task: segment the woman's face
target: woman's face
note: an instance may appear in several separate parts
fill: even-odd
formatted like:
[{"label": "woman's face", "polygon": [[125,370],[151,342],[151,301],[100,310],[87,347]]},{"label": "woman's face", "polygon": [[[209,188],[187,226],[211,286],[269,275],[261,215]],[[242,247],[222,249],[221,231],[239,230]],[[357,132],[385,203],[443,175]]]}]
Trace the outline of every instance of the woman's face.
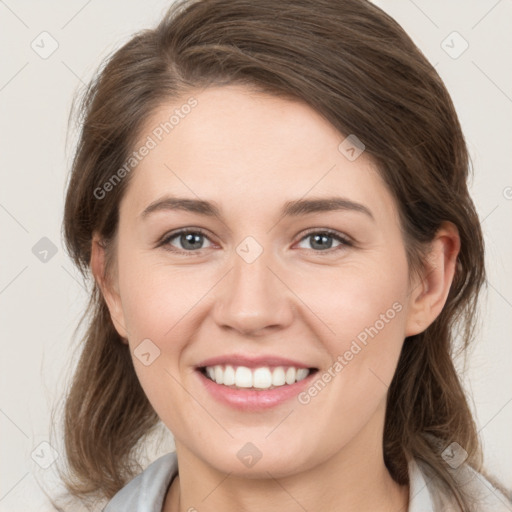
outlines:
[{"label": "woman's face", "polygon": [[[255,93],[239,86],[210,88],[159,109],[146,124],[136,149],[140,159],[121,204],[117,246],[117,281],[108,303],[118,331],[128,339],[135,369],[149,401],[174,436],[178,450],[227,474],[284,476],[313,467],[337,456],[381,452],[386,395],[406,336],[414,333],[408,268],[396,205],[367,154],[341,136],[326,120],[304,104]],[[164,124],[173,114],[172,128]],[[137,151],[144,143],[149,150]]]}]

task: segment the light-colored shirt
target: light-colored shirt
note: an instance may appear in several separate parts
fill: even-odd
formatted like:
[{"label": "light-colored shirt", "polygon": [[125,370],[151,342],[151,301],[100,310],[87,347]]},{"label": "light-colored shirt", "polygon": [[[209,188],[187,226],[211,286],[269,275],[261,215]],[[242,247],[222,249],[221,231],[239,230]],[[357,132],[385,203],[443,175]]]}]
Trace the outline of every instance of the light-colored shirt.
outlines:
[{"label": "light-colored shirt", "polygon": [[[178,474],[178,466],[176,453],[172,452],[161,457],[152,463],[140,474],[133,479],[114,496],[107,505],[103,512],[161,512],[167,491],[173,479]],[[454,502],[435,485],[432,480],[428,478],[422,469],[420,461],[412,460],[409,464],[409,472],[410,484],[408,512],[440,512],[459,511]],[[486,480],[483,476],[466,464],[458,468],[457,474],[460,484],[475,501],[478,505],[473,509],[479,512],[512,512],[512,502]]]}]

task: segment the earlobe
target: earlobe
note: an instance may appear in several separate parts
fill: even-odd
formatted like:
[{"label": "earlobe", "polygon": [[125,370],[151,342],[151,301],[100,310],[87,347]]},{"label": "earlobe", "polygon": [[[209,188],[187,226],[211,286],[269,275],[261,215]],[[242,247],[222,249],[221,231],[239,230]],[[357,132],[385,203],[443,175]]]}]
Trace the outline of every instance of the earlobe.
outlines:
[{"label": "earlobe", "polygon": [[443,222],[431,244],[431,250],[425,259],[422,274],[412,287],[409,296],[409,304],[406,331],[405,336],[411,336],[423,332],[437,317],[441,312],[446,302],[455,273],[457,262],[457,257],[460,250],[460,238],[456,226],[450,222]]},{"label": "earlobe", "polygon": [[112,321],[118,333],[126,344],[127,342],[127,331],[125,327],[124,315],[120,295],[115,285],[105,272],[105,246],[99,235],[95,233],[91,243],[91,248],[90,267],[94,278],[100,290],[109,310]]}]

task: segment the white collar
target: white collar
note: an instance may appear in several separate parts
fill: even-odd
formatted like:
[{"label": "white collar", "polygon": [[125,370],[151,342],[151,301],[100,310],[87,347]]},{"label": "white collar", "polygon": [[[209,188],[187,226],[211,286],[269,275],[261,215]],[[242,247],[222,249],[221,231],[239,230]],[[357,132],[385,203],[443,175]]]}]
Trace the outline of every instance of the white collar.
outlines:
[{"label": "white collar", "polygon": [[434,512],[434,509],[431,495],[423,474],[415,460],[411,459],[408,466],[409,474],[409,505],[408,512]]}]

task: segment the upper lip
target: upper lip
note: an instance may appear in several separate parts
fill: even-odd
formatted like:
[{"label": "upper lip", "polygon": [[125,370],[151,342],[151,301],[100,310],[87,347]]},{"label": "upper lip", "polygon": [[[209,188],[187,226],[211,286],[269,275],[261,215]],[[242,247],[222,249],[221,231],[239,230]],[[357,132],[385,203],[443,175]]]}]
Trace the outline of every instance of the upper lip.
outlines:
[{"label": "upper lip", "polygon": [[313,368],[312,366],[298,361],[273,355],[250,356],[239,354],[231,354],[229,355],[223,355],[206,359],[197,365],[198,368],[202,368],[210,366],[222,365],[243,366],[253,368],[266,366],[271,367],[283,366],[287,367],[304,368]]}]

